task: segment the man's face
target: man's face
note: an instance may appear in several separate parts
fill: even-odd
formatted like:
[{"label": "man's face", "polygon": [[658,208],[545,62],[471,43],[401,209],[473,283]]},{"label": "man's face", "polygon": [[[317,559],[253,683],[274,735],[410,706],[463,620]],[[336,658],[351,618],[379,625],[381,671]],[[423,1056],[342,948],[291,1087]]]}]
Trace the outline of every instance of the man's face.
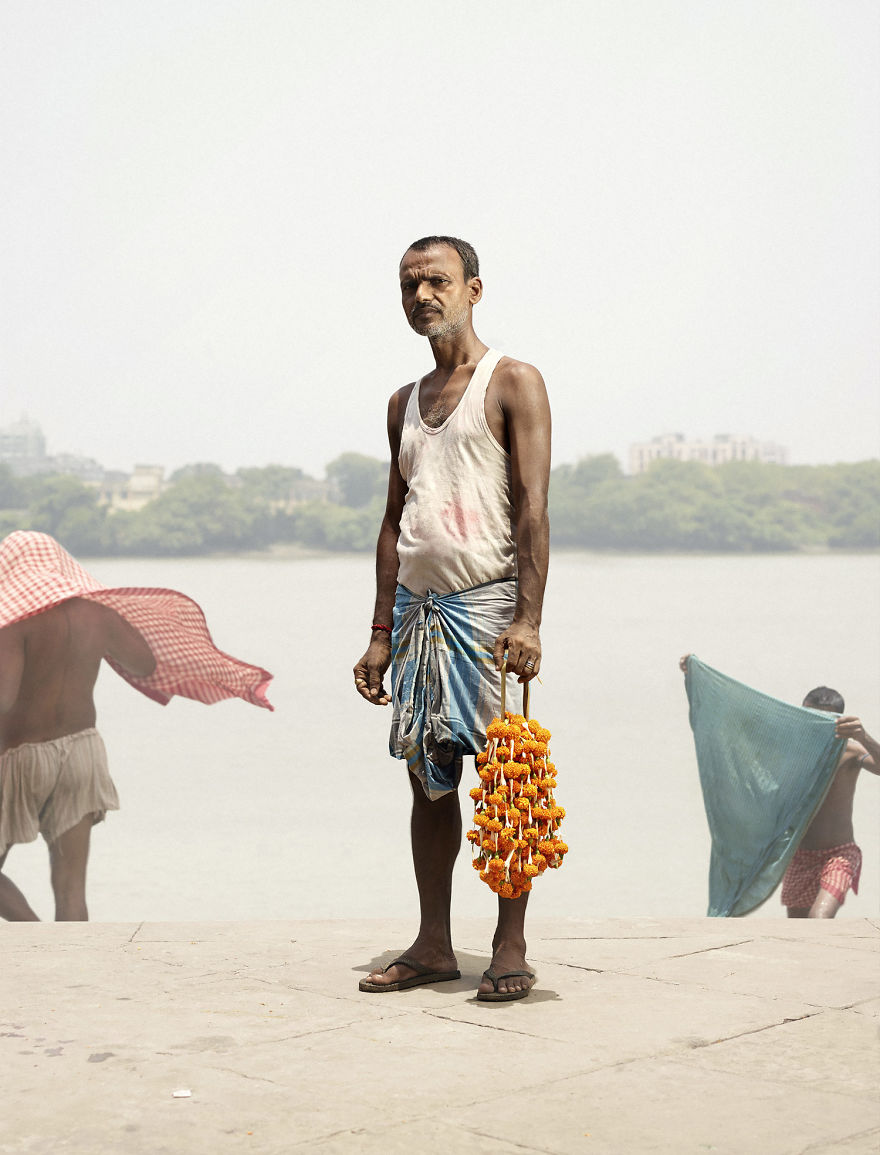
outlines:
[{"label": "man's face", "polygon": [[410,250],[403,257],[400,267],[401,300],[407,319],[414,331],[431,339],[443,339],[453,336],[465,328],[469,321],[473,304],[481,298],[482,286],[478,277],[465,282],[461,260],[456,250],[445,244],[422,252]]}]

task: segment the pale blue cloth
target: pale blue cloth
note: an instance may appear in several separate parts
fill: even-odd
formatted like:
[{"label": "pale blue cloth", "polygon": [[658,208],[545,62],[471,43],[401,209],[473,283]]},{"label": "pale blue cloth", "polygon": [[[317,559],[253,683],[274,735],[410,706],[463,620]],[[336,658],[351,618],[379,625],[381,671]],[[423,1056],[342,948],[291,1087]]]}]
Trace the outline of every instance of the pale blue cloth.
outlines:
[{"label": "pale blue cloth", "polygon": [[389,746],[393,756],[406,759],[409,770],[420,780],[427,796],[433,801],[457,788],[462,754],[475,754],[484,748],[486,726],[500,711],[500,676],[494,667],[493,648],[498,635],[510,624],[515,609],[517,585],[514,579],[503,579],[453,593],[417,595],[399,584],[397,588],[392,639],[392,690],[393,716]]},{"label": "pale blue cloth", "polygon": [[709,876],[709,916],[743,916],[761,905],[778,885],[793,854],[829,788],[846,741],[835,737],[837,715],[792,705],[770,697],[728,677],[691,655],[687,662],[686,685],[702,790],[712,843]]}]

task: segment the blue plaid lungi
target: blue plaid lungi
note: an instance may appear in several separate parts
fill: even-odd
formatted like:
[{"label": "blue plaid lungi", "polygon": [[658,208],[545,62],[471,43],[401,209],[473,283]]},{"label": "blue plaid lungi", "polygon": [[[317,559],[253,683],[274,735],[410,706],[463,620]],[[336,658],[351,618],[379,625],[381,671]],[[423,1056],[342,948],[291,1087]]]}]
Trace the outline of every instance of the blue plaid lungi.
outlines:
[{"label": "blue plaid lungi", "polygon": [[493,649],[498,635],[512,622],[517,596],[516,579],[501,579],[461,591],[442,595],[429,591],[421,597],[398,584],[394,610],[391,666],[393,715],[389,746],[392,756],[406,760],[409,771],[419,779],[427,796],[433,801],[457,788],[462,754],[475,754],[484,748],[486,727],[500,709],[500,676],[494,666]]}]

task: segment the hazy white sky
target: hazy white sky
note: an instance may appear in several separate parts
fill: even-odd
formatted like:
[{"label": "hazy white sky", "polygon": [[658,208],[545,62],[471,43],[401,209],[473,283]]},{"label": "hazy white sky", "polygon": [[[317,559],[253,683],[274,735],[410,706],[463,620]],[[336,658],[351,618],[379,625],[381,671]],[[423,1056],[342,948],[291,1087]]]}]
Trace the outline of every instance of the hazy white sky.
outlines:
[{"label": "hazy white sky", "polygon": [[693,436],[735,431],[788,444],[797,463],[863,459],[880,453],[878,142],[880,9],[874,0],[448,0],[441,4],[328,0],[4,0],[0,13],[2,116],[0,426],[26,412],[43,425],[51,452],[80,452],[121,470],[138,463],[296,464],[315,474],[346,449],[384,456],[386,395],[431,366],[429,347],[407,327],[397,296],[397,263],[408,242],[427,233],[453,233],[470,239],[480,254],[485,291],[475,322],[483,340],[542,369],[554,404],[554,463],[609,450],[624,459],[629,442],[674,429]]}]

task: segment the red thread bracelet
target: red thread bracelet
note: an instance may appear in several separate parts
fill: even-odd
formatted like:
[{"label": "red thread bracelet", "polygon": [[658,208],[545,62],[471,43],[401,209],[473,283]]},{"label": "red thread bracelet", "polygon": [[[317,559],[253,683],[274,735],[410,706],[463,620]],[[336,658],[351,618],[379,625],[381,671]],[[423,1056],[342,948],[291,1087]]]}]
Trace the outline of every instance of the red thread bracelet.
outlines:
[{"label": "red thread bracelet", "polygon": [[392,633],[391,627],[381,624],[375,623],[371,626],[371,630],[379,630],[387,632],[390,634]]}]

